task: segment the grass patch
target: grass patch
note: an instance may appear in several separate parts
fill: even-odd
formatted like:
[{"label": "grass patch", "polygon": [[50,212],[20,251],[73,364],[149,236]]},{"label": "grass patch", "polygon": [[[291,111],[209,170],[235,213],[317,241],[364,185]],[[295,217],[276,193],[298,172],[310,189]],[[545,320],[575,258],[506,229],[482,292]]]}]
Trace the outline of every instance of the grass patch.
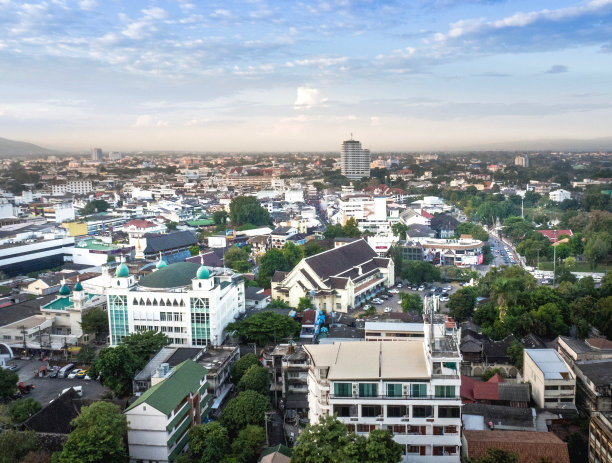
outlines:
[{"label": "grass patch", "polygon": [[[612,266],[600,264],[597,265],[594,270],[591,269],[591,264],[588,262],[577,262],[572,269],[573,272],[589,272],[593,271],[598,273],[601,273],[612,270]],[[546,271],[553,271],[553,262],[542,262],[541,260],[539,269]]]}]

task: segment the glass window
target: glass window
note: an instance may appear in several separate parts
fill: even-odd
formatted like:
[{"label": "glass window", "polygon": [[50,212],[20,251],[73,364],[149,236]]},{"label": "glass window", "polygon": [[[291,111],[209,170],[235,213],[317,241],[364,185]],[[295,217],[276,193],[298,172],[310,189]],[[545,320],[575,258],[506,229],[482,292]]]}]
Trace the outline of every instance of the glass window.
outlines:
[{"label": "glass window", "polygon": [[427,385],[425,384],[412,384],[411,387],[411,396],[414,397],[425,397],[427,394]]},{"label": "glass window", "polygon": [[352,384],[350,383],[334,383],[334,394],[339,397],[351,397],[352,395]]},{"label": "glass window", "polygon": [[387,384],[387,396],[392,397],[401,397],[402,395],[402,385],[400,384]]},{"label": "glass window", "polygon": [[431,406],[413,406],[413,417],[418,418],[424,418],[433,417],[433,407]]},{"label": "glass window", "polygon": [[460,416],[460,408],[456,406],[439,406],[438,409],[438,417],[441,418],[459,418]]},{"label": "glass window", "polygon": [[455,397],[455,386],[435,386],[435,396],[440,398],[449,397]]},{"label": "glass window", "polygon": [[362,405],[361,410],[361,416],[364,417],[377,417],[381,415],[382,415],[382,407],[378,405]]},{"label": "glass window", "polygon": [[387,405],[387,416],[391,418],[401,418],[404,416],[408,415],[407,407],[403,405],[392,405],[394,406],[389,405],[388,407]]},{"label": "glass window", "polygon": [[377,388],[378,384],[374,383],[360,383],[359,386],[359,396],[362,397],[374,397],[378,395],[377,392]]}]

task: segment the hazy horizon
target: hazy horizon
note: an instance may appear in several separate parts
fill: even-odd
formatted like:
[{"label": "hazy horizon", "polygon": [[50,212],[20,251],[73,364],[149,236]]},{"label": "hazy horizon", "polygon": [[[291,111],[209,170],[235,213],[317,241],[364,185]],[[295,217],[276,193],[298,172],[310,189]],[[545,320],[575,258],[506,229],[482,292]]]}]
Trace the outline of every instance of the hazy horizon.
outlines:
[{"label": "hazy horizon", "polygon": [[457,151],[523,143],[562,140],[587,140],[611,137],[612,103],[612,40],[608,32],[612,19],[612,0],[568,1],[511,2],[502,0],[371,1],[268,2],[260,0],[191,3],[187,0],[165,1],[104,2],[93,0],[56,0],[24,2],[0,0],[0,13],[4,27],[0,31],[0,136],[62,150],[83,151],[96,145],[108,151],[286,152],[335,152],[351,134],[374,152],[443,150]]}]

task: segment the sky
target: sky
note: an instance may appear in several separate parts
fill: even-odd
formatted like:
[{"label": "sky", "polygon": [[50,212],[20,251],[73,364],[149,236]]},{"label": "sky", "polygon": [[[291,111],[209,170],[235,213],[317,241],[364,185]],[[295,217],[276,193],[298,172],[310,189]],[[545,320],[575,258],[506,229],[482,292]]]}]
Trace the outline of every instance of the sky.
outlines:
[{"label": "sky", "polygon": [[502,146],[509,142],[548,139],[588,139],[612,136],[612,0],[428,0],[383,1],[353,0],[220,0],[119,1],[115,0],[0,0],[0,137],[31,142],[48,147],[84,151],[96,145],[106,150],[275,151],[339,151],[341,142],[352,136],[372,151],[460,149],[477,146]]}]

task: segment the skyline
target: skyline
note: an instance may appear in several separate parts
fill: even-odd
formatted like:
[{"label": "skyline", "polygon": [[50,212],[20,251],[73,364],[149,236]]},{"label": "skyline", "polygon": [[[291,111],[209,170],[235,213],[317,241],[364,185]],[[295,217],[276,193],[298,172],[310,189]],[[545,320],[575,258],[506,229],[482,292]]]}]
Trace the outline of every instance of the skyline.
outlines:
[{"label": "skyline", "polygon": [[4,127],[0,137],[31,142],[52,148],[84,151],[95,145],[107,150],[282,151],[336,151],[351,132],[372,151],[444,149],[542,139],[585,139],[611,136],[609,122],[612,118],[612,41],[608,30],[612,24],[612,0],[536,2],[472,1],[446,0],[410,2],[391,1],[269,2],[254,0],[212,3],[202,6],[187,1],[111,2],[55,0],[29,3],[0,0],[0,126]]}]

